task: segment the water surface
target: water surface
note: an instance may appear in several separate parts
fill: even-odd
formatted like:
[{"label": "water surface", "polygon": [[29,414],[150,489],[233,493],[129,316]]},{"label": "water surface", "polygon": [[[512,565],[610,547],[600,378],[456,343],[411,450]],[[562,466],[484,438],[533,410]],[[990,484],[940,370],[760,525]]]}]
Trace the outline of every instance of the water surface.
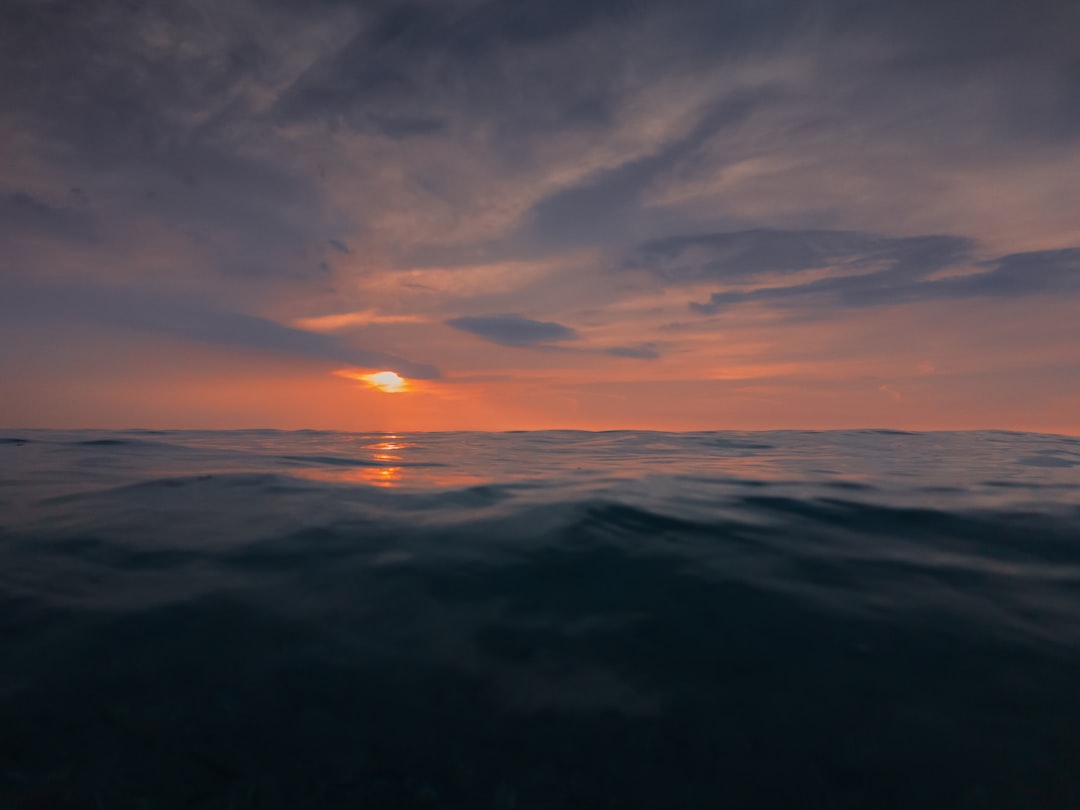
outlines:
[{"label": "water surface", "polygon": [[378,434],[307,432],[0,431],[0,808],[419,808],[516,810],[759,807],[886,808],[1080,808],[1080,438],[1002,432],[909,434],[897,432]]}]

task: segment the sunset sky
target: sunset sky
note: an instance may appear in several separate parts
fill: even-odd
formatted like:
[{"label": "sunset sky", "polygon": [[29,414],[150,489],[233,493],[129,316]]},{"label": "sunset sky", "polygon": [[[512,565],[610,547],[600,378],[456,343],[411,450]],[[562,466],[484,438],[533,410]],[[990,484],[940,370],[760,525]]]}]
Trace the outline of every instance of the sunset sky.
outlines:
[{"label": "sunset sky", "polygon": [[496,0],[5,0],[0,5],[0,427],[299,428],[362,430],[538,429],[1000,428],[1080,433],[1080,5],[1069,0]]}]

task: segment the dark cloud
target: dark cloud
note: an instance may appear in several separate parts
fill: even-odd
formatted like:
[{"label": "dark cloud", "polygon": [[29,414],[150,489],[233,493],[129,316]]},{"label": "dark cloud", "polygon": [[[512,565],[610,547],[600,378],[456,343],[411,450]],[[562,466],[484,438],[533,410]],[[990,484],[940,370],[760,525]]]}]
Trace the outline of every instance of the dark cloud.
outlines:
[{"label": "dark cloud", "polygon": [[444,121],[436,118],[424,117],[407,117],[373,116],[369,120],[372,129],[380,134],[393,139],[437,135],[445,132],[448,124]]},{"label": "dark cloud", "polygon": [[646,343],[633,346],[622,346],[609,348],[604,351],[605,354],[616,357],[636,359],[651,360],[659,359],[661,355],[657,346],[655,343]]},{"label": "dark cloud", "polygon": [[[206,118],[198,124],[187,115],[205,113],[251,71],[259,61],[252,42],[236,36],[224,54],[212,53],[208,46],[215,34],[191,4],[150,2],[136,5],[115,1],[76,3],[52,1],[14,0],[0,10],[0,62],[6,69],[0,92],[10,108],[31,115],[55,137],[76,146],[84,157],[111,162],[127,162],[159,152],[177,151],[201,131],[207,135]],[[179,47],[180,37],[187,38],[189,48]]]},{"label": "dark cloud", "polygon": [[[0,7],[0,102],[98,166],[151,165],[194,184],[213,178],[262,196],[268,183],[290,196],[316,193],[287,172],[243,164],[238,148],[283,122],[312,119],[393,139],[421,136],[453,137],[462,125],[489,129],[492,148],[512,154],[528,147],[534,134],[580,128],[606,131],[626,97],[660,73],[688,74],[753,55],[780,53],[793,43],[828,55],[838,78],[863,77],[867,93],[854,93],[845,112],[853,119],[876,105],[894,105],[927,86],[955,86],[957,102],[970,100],[967,78],[990,65],[1005,65],[983,89],[998,107],[998,124],[981,137],[1019,136],[1034,131],[1063,137],[1080,135],[1080,62],[1072,35],[1080,24],[1079,5],[1058,0],[1033,0],[1021,15],[1012,0],[918,0],[870,3],[853,0],[734,0],[722,3],[694,0],[627,2],[608,0],[385,2],[275,0],[260,4],[234,3],[208,14],[189,2],[102,0],[80,4],[55,0],[11,0]],[[784,103],[782,93],[766,99],[717,99],[716,119],[654,163],[638,163],[604,179],[586,178],[580,197],[551,198],[536,214],[540,234],[578,229],[580,210],[620,211],[618,223],[627,221],[626,206],[652,174],[707,138],[709,131],[748,115],[753,105]],[[282,87],[282,65],[288,62],[292,32],[317,23],[355,30]],[[847,55],[843,46],[879,37],[890,44],[879,56]],[[616,33],[635,26],[640,49],[626,53]],[[543,55],[521,70],[510,70],[524,52]]]},{"label": "dark cloud", "polygon": [[405,376],[420,379],[438,378],[440,372],[432,366],[414,362],[386,353],[351,346],[332,336],[295,329],[258,316],[222,310],[188,298],[130,290],[68,285],[63,288],[41,287],[8,288],[0,301],[0,311],[7,310],[9,315],[33,313],[36,322],[58,321],[68,325],[73,321],[81,320],[108,326],[173,336],[208,345],[273,354],[285,354],[368,368],[391,369]]},{"label": "dark cloud", "polygon": [[961,295],[972,291],[976,294],[1002,296],[1060,292],[1080,290],[1080,247],[1067,249],[1025,252],[1007,255],[985,264],[989,269],[985,273],[941,281]]},{"label": "dark cloud", "polygon": [[[896,99],[905,85],[954,84],[962,102],[966,79],[991,67],[1007,67],[987,92],[999,109],[1003,131],[1029,129],[1075,135],[1080,116],[1076,104],[1078,60],[1073,35],[1080,22],[1076,4],[1052,0],[1035,0],[1020,14],[1013,0],[921,0],[877,2],[858,0],[733,0],[721,4],[704,0],[656,0],[628,3],[617,0],[559,0],[542,4],[497,0],[480,2],[346,3],[328,4],[365,10],[365,21],[351,42],[315,66],[283,98],[277,112],[285,117],[322,118],[396,137],[392,122],[425,120],[421,112],[433,102],[450,103],[469,116],[481,113],[509,137],[550,120],[562,127],[588,122],[609,124],[614,100],[626,89],[626,75],[634,71],[635,55],[608,51],[604,36],[636,24],[648,33],[639,39],[641,54],[662,54],[667,66],[689,71],[785,49],[793,43],[829,54],[838,78],[862,77],[879,100]],[[496,68],[518,52],[558,51],[564,43],[593,34],[594,65],[586,75],[565,61],[553,60],[525,78]],[[845,55],[844,45],[878,41],[888,43],[874,54]],[[876,99],[865,96],[858,103],[871,105]],[[444,119],[427,119],[442,129]]]},{"label": "dark cloud", "polygon": [[[266,21],[250,15],[255,10],[245,4],[204,12],[191,3],[154,0],[133,5],[122,0],[73,3],[60,0],[13,0],[0,6],[0,76],[0,138],[5,127],[22,131],[31,147],[24,160],[42,159],[55,170],[77,176],[81,193],[100,203],[100,213],[130,229],[135,219],[155,218],[175,228],[224,232],[228,239],[249,239],[249,252],[263,243],[277,251],[318,243],[320,235],[309,233],[311,213],[318,210],[315,185],[282,165],[252,155],[251,142],[257,130],[257,98],[280,71],[283,54],[273,51],[274,38],[255,34]],[[109,188],[94,185],[103,179]]]},{"label": "dark cloud", "polygon": [[602,23],[608,23],[640,13],[647,3],[628,3],[623,0],[550,0],[544,3],[520,3],[509,0],[478,2],[471,0],[441,0],[437,2],[406,2],[381,3],[356,44],[366,52],[386,59],[392,55],[415,59],[437,52],[453,54],[463,60],[481,60],[492,51],[509,46],[535,45],[557,39]]},{"label": "dark cloud", "polygon": [[744,231],[668,237],[644,243],[631,253],[623,266],[629,269],[644,269],[668,284],[688,284],[712,280],[733,282],[749,280],[762,275],[784,275],[812,269],[841,267],[849,271],[886,272],[892,277],[918,276],[958,264],[969,257],[974,247],[972,240],[958,237],[936,235],[907,238],[892,238],[863,233],[839,231],[801,231],[757,229]]},{"label": "dark cloud", "polygon": [[351,249],[342,242],[335,239],[333,239],[328,241],[329,246],[333,248],[340,253],[348,255],[352,253]]},{"label": "dark cloud", "polygon": [[[77,3],[54,0],[7,0],[0,11],[0,65],[6,78],[0,96],[9,109],[36,113],[57,136],[99,156],[115,160],[183,150],[190,143],[225,145],[253,123],[316,118],[393,138],[446,133],[448,119],[431,113],[432,106],[466,119],[480,113],[509,137],[546,120],[559,126],[610,123],[612,107],[636,69],[635,54],[619,53],[604,37],[633,25],[642,29],[641,54],[662,55],[665,65],[687,71],[782,49],[794,41],[837,55],[837,70],[849,76],[859,68],[878,93],[905,81],[944,80],[962,85],[965,76],[990,64],[1009,66],[1016,77],[987,88],[1001,105],[1004,123],[1076,135],[1078,59],[1073,36],[1080,21],[1077,4],[1053,0],[1032,0],[1020,14],[1013,0],[917,0],[882,2],[855,0],[732,0],[720,4],[706,0],[551,0],[540,4],[510,0],[422,2],[308,2],[301,0],[230,4],[210,13],[188,2],[105,0]],[[357,30],[302,72],[268,111],[260,107],[258,90],[275,90],[291,32],[320,21]],[[513,59],[515,51],[552,52],[538,70],[509,79],[499,67]],[[558,58],[563,43],[584,40],[592,34],[590,71]],[[878,58],[844,57],[841,45],[879,37],[890,44]]]},{"label": "dark cloud", "polygon": [[[893,240],[852,233],[755,231],[747,242],[742,234],[717,234],[709,238],[693,238],[688,242],[664,242],[679,248],[659,251],[662,268],[658,273],[666,281],[682,282],[712,279],[753,283],[758,274],[786,273],[817,268],[840,267],[857,272],[787,286],[761,286],[714,294],[704,303],[691,303],[690,308],[707,315],[751,301],[784,308],[872,307],[917,301],[968,298],[1015,298],[1044,294],[1068,294],[1080,291],[1080,247],[1012,254],[969,267],[970,242],[948,237],[927,237]],[[682,257],[686,245],[720,247],[718,252],[705,251],[688,265],[662,263],[671,256]],[[953,271],[942,278],[933,277],[944,270]]]},{"label": "dark cloud", "polygon": [[521,241],[551,250],[575,245],[601,243],[622,238],[627,231],[639,233],[644,229],[657,230],[672,226],[671,217],[644,207],[642,199],[655,179],[679,164],[719,131],[745,123],[759,110],[783,97],[783,91],[780,87],[768,84],[754,89],[741,89],[714,102],[687,134],[666,145],[658,152],[602,173],[581,184],[560,191],[536,204],[530,212],[529,220],[524,226]]},{"label": "dark cloud", "polygon": [[533,320],[512,314],[506,315],[455,318],[447,321],[447,325],[501,345],[515,347],[535,347],[559,342],[576,340],[580,337],[575,330],[557,323]]},{"label": "dark cloud", "polygon": [[[362,21],[353,37],[312,66],[278,100],[269,115],[277,122],[318,121],[332,126],[396,139],[454,134],[455,125],[473,128],[478,122],[493,132],[493,145],[511,151],[518,147],[517,139],[523,132],[557,131],[576,126],[609,125],[618,90],[618,75],[602,68],[595,58],[588,59],[588,73],[569,70],[558,54],[564,42],[585,30],[638,16],[648,4],[625,3],[618,0],[553,0],[547,3],[449,1],[436,3],[338,4],[359,10]],[[537,55],[550,48],[539,69],[524,72],[513,68],[517,48]]]},{"label": "dark cloud", "polygon": [[95,238],[95,230],[91,217],[83,210],[66,206],[55,206],[44,202],[25,192],[16,192],[0,198],[0,236],[9,236],[31,232],[50,238],[88,242]]}]

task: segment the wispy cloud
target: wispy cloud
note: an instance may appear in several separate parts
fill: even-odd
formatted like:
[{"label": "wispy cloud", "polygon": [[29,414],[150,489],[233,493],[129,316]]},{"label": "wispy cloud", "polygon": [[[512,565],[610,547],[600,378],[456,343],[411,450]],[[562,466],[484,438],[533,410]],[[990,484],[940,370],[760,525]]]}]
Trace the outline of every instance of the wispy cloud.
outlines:
[{"label": "wispy cloud", "polygon": [[893,277],[921,276],[958,264],[971,256],[975,244],[969,238],[935,235],[904,238],[893,238],[858,232],[759,229],[754,230],[671,237],[649,241],[639,246],[626,261],[626,268],[646,270],[666,283],[683,284],[711,281],[738,282],[753,281],[762,276],[783,276],[807,270],[824,269],[849,273],[887,273]]},{"label": "wispy cloud", "polygon": [[409,324],[424,323],[427,319],[420,315],[400,315],[382,314],[373,309],[353,312],[339,313],[299,318],[293,322],[294,327],[308,331],[317,332],[330,332],[372,325],[395,324]]},{"label": "wispy cloud", "polygon": [[637,345],[612,347],[604,350],[607,355],[617,357],[646,360],[654,360],[659,359],[661,355],[657,344],[653,343],[645,343]]},{"label": "wispy cloud", "polygon": [[853,274],[828,277],[806,283],[760,287],[713,293],[706,303],[691,303],[692,309],[707,315],[741,304],[750,303],[786,308],[792,307],[836,310],[848,307],[898,305],[924,301],[993,297],[1017,299],[1038,295],[1075,293],[1080,291],[1080,249],[1069,249],[1013,254],[978,263],[972,271],[936,277],[936,273],[949,267],[964,268],[957,255],[955,265],[928,260],[911,265],[900,262],[886,262],[884,267]]},{"label": "wispy cloud", "polygon": [[447,325],[500,345],[514,347],[538,347],[562,342],[578,340],[580,336],[575,330],[558,323],[534,320],[517,315],[465,316],[448,320]]},{"label": "wispy cloud", "polygon": [[161,334],[208,345],[264,353],[293,355],[366,368],[394,370],[403,375],[419,379],[430,379],[440,376],[436,368],[382,352],[349,345],[331,336],[289,327],[259,316],[224,310],[177,296],[168,297],[137,290],[82,286],[47,287],[39,286],[12,290],[0,302],[0,311],[6,310],[9,315],[30,312],[37,318],[48,317],[90,322],[123,329]]}]

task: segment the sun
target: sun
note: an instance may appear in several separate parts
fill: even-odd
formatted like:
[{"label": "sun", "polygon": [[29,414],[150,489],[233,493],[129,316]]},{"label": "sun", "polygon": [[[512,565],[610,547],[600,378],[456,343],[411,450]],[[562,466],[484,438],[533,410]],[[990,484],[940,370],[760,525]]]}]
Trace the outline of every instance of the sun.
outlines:
[{"label": "sun", "polygon": [[384,371],[380,372],[362,375],[359,377],[373,387],[387,393],[399,393],[408,390],[408,384],[406,380],[396,373],[392,371]]},{"label": "sun", "polygon": [[341,369],[332,373],[338,376],[363,382],[369,386],[386,393],[402,393],[414,390],[414,386],[410,381],[393,371],[388,370],[369,373],[363,373],[355,369]]}]

